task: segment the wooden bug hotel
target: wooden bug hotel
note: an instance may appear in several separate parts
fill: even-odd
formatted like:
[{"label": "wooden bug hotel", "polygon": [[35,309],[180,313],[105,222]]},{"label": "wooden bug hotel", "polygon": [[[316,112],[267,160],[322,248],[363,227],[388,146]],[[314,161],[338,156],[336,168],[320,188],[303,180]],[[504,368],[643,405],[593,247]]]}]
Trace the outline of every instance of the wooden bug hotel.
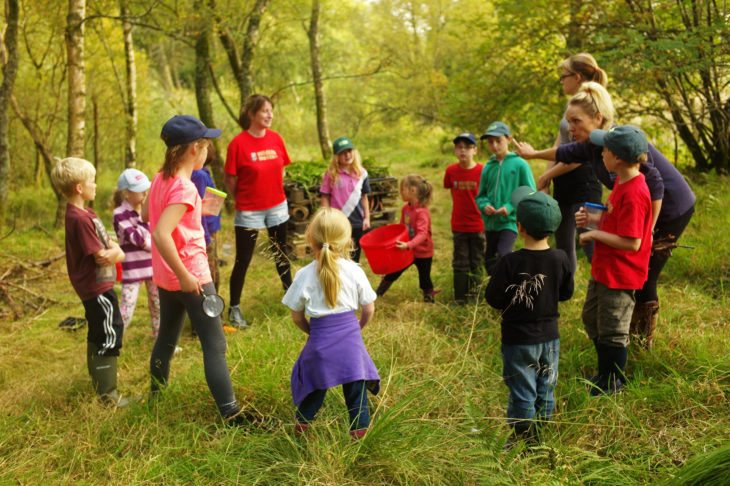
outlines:
[{"label": "wooden bug hotel", "polygon": [[[319,187],[321,183],[321,176],[327,168],[320,163],[312,162],[300,162],[291,165],[298,166],[296,170],[288,171],[285,182],[285,191],[288,201],[290,217],[288,231],[288,250],[290,258],[303,259],[311,252],[305,240],[304,235],[308,224],[314,214],[319,207]],[[368,172],[371,191],[368,195],[370,209],[371,229],[395,222],[398,210],[398,198],[399,192],[397,178],[389,176],[387,167],[377,166],[366,161],[365,165]]]}]

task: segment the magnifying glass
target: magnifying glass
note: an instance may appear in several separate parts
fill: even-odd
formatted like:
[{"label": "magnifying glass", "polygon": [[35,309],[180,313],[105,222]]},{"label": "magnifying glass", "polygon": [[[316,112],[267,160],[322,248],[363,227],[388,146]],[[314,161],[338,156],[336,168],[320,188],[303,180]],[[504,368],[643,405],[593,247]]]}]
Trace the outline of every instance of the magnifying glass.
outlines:
[{"label": "magnifying glass", "polygon": [[203,294],[202,303],[202,307],[203,311],[207,316],[212,317],[217,317],[221,315],[224,309],[225,304],[221,296],[217,294]]}]

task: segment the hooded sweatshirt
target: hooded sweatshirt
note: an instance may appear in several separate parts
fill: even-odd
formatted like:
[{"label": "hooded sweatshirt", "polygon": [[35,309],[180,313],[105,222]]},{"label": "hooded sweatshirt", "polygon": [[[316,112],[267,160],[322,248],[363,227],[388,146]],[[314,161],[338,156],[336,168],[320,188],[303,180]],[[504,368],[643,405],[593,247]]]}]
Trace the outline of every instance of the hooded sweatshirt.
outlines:
[{"label": "hooded sweatshirt", "polygon": [[[485,224],[485,231],[496,231],[509,230],[517,233],[515,208],[511,205],[511,193],[519,186],[529,186],[535,189],[536,185],[530,168],[526,161],[514,153],[508,152],[502,161],[497,161],[496,156],[492,156],[483,169],[481,176],[478,195],[475,199]],[[489,204],[497,210],[504,206],[507,210],[507,216],[499,215],[486,216],[483,209]]]}]

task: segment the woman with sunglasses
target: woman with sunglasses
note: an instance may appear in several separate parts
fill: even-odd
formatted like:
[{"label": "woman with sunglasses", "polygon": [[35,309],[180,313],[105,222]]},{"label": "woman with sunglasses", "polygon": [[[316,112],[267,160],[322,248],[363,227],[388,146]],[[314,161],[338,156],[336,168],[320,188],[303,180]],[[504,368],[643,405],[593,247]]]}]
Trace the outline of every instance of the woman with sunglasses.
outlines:
[{"label": "woman with sunglasses", "polygon": [[[600,203],[602,189],[590,164],[570,166],[565,173],[553,178],[553,197],[558,201],[563,220],[555,233],[556,247],[565,251],[574,274],[576,269],[576,229],[574,215],[585,202]],[[593,81],[605,87],[608,79],[604,70],[599,67],[593,56],[587,53],[579,53],[565,59],[559,64],[560,80],[565,96],[573,96],[578,92],[584,82]],[[544,154],[574,140],[569,130],[565,114],[560,122],[558,135],[552,148],[542,151],[537,151],[537,158],[547,159]],[[583,246],[584,252],[590,261],[594,244],[591,242]],[[538,185],[538,189],[548,192],[549,180],[546,184]],[[553,169],[556,163],[549,160],[546,173]],[[524,158],[518,147],[516,152]]]}]

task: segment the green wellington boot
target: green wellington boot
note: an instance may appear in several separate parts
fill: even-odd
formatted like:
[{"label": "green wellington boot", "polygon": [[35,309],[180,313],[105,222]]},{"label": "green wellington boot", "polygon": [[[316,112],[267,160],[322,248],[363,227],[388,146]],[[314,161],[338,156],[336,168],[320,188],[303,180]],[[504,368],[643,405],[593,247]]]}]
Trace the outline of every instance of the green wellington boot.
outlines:
[{"label": "green wellington boot", "polygon": [[94,389],[103,404],[121,408],[127,406],[129,403],[128,399],[120,395],[117,389],[117,356],[106,356],[98,354],[98,347],[91,343],[87,343],[87,365]]}]

